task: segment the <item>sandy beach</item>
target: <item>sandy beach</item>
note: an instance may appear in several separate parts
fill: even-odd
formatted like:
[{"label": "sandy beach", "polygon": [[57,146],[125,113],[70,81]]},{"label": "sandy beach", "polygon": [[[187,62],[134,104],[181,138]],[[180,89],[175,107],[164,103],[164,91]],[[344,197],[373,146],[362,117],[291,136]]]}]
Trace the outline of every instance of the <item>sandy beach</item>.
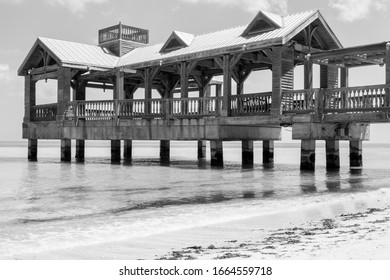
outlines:
[{"label": "sandy beach", "polygon": [[342,260],[357,259],[362,260],[379,259],[386,260],[390,259],[390,203],[388,191],[379,191],[376,196],[362,194],[352,197],[348,200],[333,201],[329,203],[323,202],[311,205],[304,205],[296,210],[280,209],[273,214],[260,215],[246,219],[234,220],[227,223],[215,224],[178,231],[173,231],[144,237],[52,251],[41,252],[37,254],[31,254],[8,256],[7,259],[74,259],[109,260],[113,259],[148,260],[156,259],[167,260],[242,259],[250,258],[255,259],[303,259]]}]

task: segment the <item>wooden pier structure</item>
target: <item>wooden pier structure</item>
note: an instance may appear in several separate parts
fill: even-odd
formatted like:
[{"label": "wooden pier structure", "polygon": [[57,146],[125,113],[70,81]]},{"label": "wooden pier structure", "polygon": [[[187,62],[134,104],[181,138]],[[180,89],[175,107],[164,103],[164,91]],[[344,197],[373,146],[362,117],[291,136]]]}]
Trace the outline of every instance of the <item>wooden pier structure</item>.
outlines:
[{"label": "wooden pier structure", "polygon": [[[220,31],[197,35],[175,31],[161,44],[149,45],[149,34],[147,30],[120,24],[99,31],[99,45],[95,46],[44,38],[38,38],[17,72],[25,78],[25,113],[23,123],[23,138],[28,139],[28,159],[37,160],[38,139],[61,139],[61,161],[71,161],[71,141],[76,140],[76,159],[84,160],[85,140],[111,140],[111,160],[116,163],[122,159],[121,147],[123,146],[123,159],[130,162],[132,158],[132,140],[160,140],[160,159],[169,161],[171,140],[198,140],[198,158],[206,158],[206,141],[210,141],[211,166],[223,166],[223,141],[242,141],[242,162],[246,165],[253,165],[253,141],[263,141],[263,163],[272,163],[274,156],[274,141],[281,140],[282,126],[292,126],[292,137],[301,141],[301,170],[313,170],[315,166],[315,140],[326,140],[326,166],[330,169],[340,168],[339,151],[339,140],[350,141],[350,167],[362,167],[362,141],[369,140],[369,123],[390,122],[390,46],[387,42],[344,48],[317,9],[286,16],[282,16],[260,11],[249,24]],[[353,67],[362,67],[370,65],[384,66],[385,76],[383,84],[355,87],[348,87],[348,70]],[[271,70],[272,88],[270,92],[249,93],[244,90],[245,80],[255,71],[262,72]],[[57,102],[52,104],[36,104],[37,80],[57,79]],[[92,88],[113,91],[111,100],[86,100],[86,91]],[[294,68],[303,64],[303,89],[294,88]],[[320,66],[319,88],[313,88],[313,67],[316,63]],[[143,98],[135,98],[135,92],[143,91]],[[221,82],[216,82],[214,77],[222,77]]]}]

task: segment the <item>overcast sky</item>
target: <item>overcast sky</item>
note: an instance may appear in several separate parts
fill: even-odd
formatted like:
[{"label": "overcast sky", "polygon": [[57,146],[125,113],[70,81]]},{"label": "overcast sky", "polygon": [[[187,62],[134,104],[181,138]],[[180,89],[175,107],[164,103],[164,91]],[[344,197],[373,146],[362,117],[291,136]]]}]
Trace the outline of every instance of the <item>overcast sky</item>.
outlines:
[{"label": "overcast sky", "polygon": [[[313,9],[319,9],[329,25],[344,46],[350,46],[390,40],[390,24],[390,0],[321,0],[317,1],[297,0],[157,0],[128,0],[124,1],[116,0],[0,0],[0,106],[0,140],[21,140],[23,112],[23,78],[16,75],[17,70],[38,36],[97,45],[97,30],[121,22],[129,25],[149,29],[151,44],[165,41],[173,30],[177,30],[197,34],[248,24],[260,9],[283,15]],[[384,83],[384,68],[376,67],[351,72],[350,85],[363,85]],[[371,139],[377,141],[390,141],[390,125],[372,128]],[[42,101],[55,100],[56,92],[52,90],[50,83],[45,86],[43,81],[38,87],[43,89],[38,98]],[[248,84],[251,92],[262,91],[256,88],[253,81]]]}]

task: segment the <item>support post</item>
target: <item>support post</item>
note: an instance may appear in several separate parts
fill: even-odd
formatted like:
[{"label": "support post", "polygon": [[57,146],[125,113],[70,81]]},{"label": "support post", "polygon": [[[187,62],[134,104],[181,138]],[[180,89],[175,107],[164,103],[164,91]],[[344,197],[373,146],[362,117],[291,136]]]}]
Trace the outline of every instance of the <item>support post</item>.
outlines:
[{"label": "support post", "polygon": [[151,112],[151,107],[152,89],[151,68],[146,68],[144,74],[144,80],[145,98],[146,102],[144,110],[145,110],[145,115],[148,116]]},{"label": "support post", "polygon": [[210,141],[210,150],[211,166],[219,167],[223,166],[223,142],[220,140],[214,140]]},{"label": "support post", "polygon": [[242,143],[242,166],[245,167],[253,167],[254,160],[253,141],[249,140],[243,140]]},{"label": "support post", "polygon": [[283,90],[293,90],[294,83],[294,52],[291,48],[278,47],[273,48],[271,53],[272,67],[272,102],[270,111],[272,116],[273,115],[277,116],[281,114],[282,108],[282,103],[283,95],[282,97]]},{"label": "support post", "polygon": [[326,169],[329,170],[335,170],[340,169],[340,165],[339,146],[339,141],[337,140],[326,140]]},{"label": "support post", "polygon": [[263,154],[262,152],[263,158],[263,164],[273,164],[274,162],[274,140],[264,140],[263,143]]},{"label": "support post", "polygon": [[[215,85],[216,95],[217,97],[221,97],[222,95],[222,86],[221,84],[217,84]],[[215,105],[215,111],[216,115],[220,115],[221,111],[221,103],[218,99]]]},{"label": "support post", "polygon": [[38,144],[38,140],[36,139],[28,139],[28,160],[31,161],[37,161],[37,156]]},{"label": "support post", "polygon": [[[389,41],[386,45],[385,62],[385,82],[386,84],[390,84],[390,43]],[[390,106],[390,89],[386,88],[386,96],[385,100],[386,106]]]},{"label": "support post", "polygon": [[121,141],[119,140],[111,140],[111,162],[114,163],[119,163],[121,159]]},{"label": "support post", "polygon": [[360,140],[350,140],[350,146],[349,144],[350,150],[350,167],[353,168],[358,168],[363,166],[362,155],[362,141]]},{"label": "support post", "polygon": [[36,104],[36,81],[31,80],[31,75],[27,75],[26,77],[25,75],[25,86],[24,107],[25,111],[24,118],[24,123],[28,122],[33,121],[33,109],[32,109]]},{"label": "support post", "polygon": [[[348,87],[349,85],[349,72],[348,68],[341,68],[340,75],[340,87]],[[341,99],[342,97],[342,108],[346,108],[347,101],[347,97],[346,94],[342,94]]]},{"label": "support post", "polygon": [[[187,62],[181,62],[180,73],[180,82],[181,98],[188,98],[188,84],[189,74],[187,70]],[[188,113],[188,105],[187,100],[181,102],[181,111],[184,115]]]},{"label": "support post", "polygon": [[300,169],[303,170],[314,170],[315,168],[315,140],[301,140],[301,156]]},{"label": "support post", "polygon": [[81,140],[77,139],[76,142],[76,152],[75,156],[76,160],[80,161],[84,161],[85,157],[85,140]]},{"label": "support post", "polygon": [[114,85],[114,89],[113,98],[115,100],[121,100],[125,99],[125,95],[124,80],[124,72],[122,72],[118,70],[116,73]]},{"label": "support post", "polygon": [[61,121],[64,119],[64,115],[67,108],[66,107],[66,103],[70,101],[71,91],[71,69],[62,67],[57,70],[58,72],[58,77],[57,98],[57,121]]},{"label": "support post", "polygon": [[170,161],[170,141],[168,140],[160,140],[160,160],[161,162],[166,163]]},{"label": "support post", "polygon": [[61,161],[66,162],[70,162],[71,160],[71,139],[61,139]]},{"label": "support post", "polygon": [[199,140],[198,143],[197,157],[198,159],[202,159],[206,158],[206,141],[202,140]]},{"label": "support post", "polygon": [[228,116],[229,114],[230,105],[229,103],[231,92],[231,78],[232,80],[230,65],[230,55],[226,53],[223,57],[223,100],[222,105],[221,116]]},{"label": "support post", "polygon": [[128,163],[132,162],[132,140],[124,140],[124,154],[123,152],[124,161]]}]

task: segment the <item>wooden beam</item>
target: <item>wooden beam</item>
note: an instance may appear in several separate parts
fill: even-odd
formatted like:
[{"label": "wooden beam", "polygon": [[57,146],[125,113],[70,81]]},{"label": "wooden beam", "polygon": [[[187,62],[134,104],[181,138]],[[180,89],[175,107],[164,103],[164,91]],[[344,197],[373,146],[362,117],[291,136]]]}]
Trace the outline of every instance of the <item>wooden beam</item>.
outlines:
[{"label": "wooden beam", "polygon": [[221,116],[228,116],[229,114],[229,109],[230,107],[229,100],[231,93],[231,84],[232,72],[230,66],[230,55],[226,53],[223,57],[223,100],[222,105]]},{"label": "wooden beam", "polygon": [[57,79],[58,75],[56,70],[55,72],[50,72],[41,74],[31,75],[31,79],[34,81],[44,80],[51,79]]},{"label": "wooden beam", "polygon": [[222,69],[224,68],[224,64],[223,60],[219,57],[214,57],[214,60],[218,66]]},{"label": "wooden beam", "polygon": [[101,84],[91,83],[87,83],[86,87],[91,88],[102,89],[107,90],[105,89],[112,90],[114,89],[114,86],[111,84]]},{"label": "wooden beam", "polygon": [[59,67],[56,63],[56,65],[46,66],[38,68],[32,69],[30,70],[30,74],[33,75],[37,75],[46,73],[56,71],[57,71]]}]

